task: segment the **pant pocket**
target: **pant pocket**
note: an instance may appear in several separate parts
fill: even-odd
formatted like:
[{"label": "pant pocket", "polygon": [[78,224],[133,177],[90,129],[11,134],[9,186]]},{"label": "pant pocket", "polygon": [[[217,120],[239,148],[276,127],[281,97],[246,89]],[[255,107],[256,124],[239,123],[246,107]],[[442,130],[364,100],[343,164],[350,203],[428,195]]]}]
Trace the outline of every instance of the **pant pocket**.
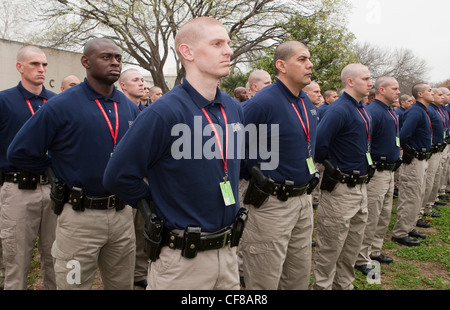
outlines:
[{"label": "pant pocket", "polygon": [[2,228],[0,232],[0,236],[2,244],[3,252],[3,258],[6,262],[12,259],[16,256],[17,250],[16,234],[17,222],[9,220],[3,220],[2,224]]}]

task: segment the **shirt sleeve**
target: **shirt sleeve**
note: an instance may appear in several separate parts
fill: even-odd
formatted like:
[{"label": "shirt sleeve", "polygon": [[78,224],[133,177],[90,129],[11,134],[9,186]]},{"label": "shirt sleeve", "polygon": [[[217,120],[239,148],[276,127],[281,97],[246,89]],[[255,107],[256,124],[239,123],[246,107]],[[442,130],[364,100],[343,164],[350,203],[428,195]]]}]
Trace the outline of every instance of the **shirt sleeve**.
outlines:
[{"label": "shirt sleeve", "polygon": [[104,186],[133,207],[136,207],[138,201],[143,198],[149,199],[151,196],[149,187],[146,180],[148,169],[151,168],[158,158],[161,158],[167,151],[170,139],[170,129],[161,117],[155,112],[151,110],[144,110],[136,119],[126,134],[118,144],[113,154],[106,167],[103,180]]}]

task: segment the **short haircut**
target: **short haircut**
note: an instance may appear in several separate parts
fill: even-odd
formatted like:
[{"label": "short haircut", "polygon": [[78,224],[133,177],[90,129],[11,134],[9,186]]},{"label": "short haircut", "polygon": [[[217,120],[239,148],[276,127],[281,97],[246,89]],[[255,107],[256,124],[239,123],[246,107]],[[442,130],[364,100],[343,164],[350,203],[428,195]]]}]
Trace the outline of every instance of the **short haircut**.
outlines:
[{"label": "short haircut", "polygon": [[405,102],[405,101],[409,100],[409,99],[411,96],[404,94],[405,95],[401,95],[399,98],[400,103],[401,102]]},{"label": "short haircut", "polygon": [[273,63],[275,71],[275,74],[278,76],[279,72],[276,66],[277,61],[280,60],[286,61],[295,54],[295,48],[300,46],[307,49],[308,47],[303,43],[299,41],[291,40],[290,41],[286,41],[280,44],[275,50],[273,59]]},{"label": "short haircut", "polygon": [[122,72],[119,79],[119,83],[126,82],[128,81],[129,75],[132,72],[138,72],[140,71],[134,68],[130,68],[128,69],[127,69],[123,71]]},{"label": "short haircut", "polygon": [[416,84],[412,87],[412,95],[413,95],[415,99],[417,99],[419,98],[418,95],[419,92],[423,92],[428,85],[429,84],[421,82]]},{"label": "short haircut", "polygon": [[359,72],[360,69],[363,68],[368,69],[368,67],[360,63],[351,63],[344,67],[341,73],[341,80],[344,87],[345,88],[347,83],[347,79],[350,78],[354,79],[358,76]]},{"label": "short haircut", "polygon": [[185,61],[180,53],[179,49],[182,44],[192,44],[197,42],[202,33],[203,29],[216,25],[224,26],[222,22],[214,18],[205,16],[201,16],[190,20],[180,27],[175,36],[174,44],[177,55],[182,64]]},{"label": "short haircut", "polygon": [[380,88],[384,88],[388,86],[394,81],[396,81],[397,80],[393,77],[387,76],[383,76],[378,78],[377,79],[374,86],[375,94],[379,94],[379,90]]},{"label": "short haircut", "polygon": [[40,48],[33,45],[26,45],[22,47],[21,47],[17,53],[17,61],[20,62],[21,62],[25,60],[28,53],[31,52],[41,54],[45,54]]},{"label": "short haircut", "polygon": [[331,97],[333,93],[336,93],[337,95],[337,91],[335,90],[328,90],[324,92],[323,97],[326,98]]}]

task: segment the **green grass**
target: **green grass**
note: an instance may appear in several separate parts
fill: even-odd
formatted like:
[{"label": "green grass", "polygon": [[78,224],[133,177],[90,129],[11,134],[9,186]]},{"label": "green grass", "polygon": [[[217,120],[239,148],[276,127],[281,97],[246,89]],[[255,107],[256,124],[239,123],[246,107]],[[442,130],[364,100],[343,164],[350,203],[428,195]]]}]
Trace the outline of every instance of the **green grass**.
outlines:
[{"label": "green grass", "polygon": [[383,254],[390,256],[394,259],[394,263],[387,265],[381,264],[381,284],[370,284],[362,273],[355,271],[356,278],[354,284],[359,290],[450,290],[449,272],[450,270],[450,209],[447,205],[440,208],[441,218],[427,218],[431,223],[431,228],[417,228],[415,229],[426,234],[427,238],[424,240],[420,239],[422,245],[413,247],[404,246],[390,240],[391,232],[396,220],[396,209],[397,199],[394,199],[394,205],[391,220],[383,248]]}]

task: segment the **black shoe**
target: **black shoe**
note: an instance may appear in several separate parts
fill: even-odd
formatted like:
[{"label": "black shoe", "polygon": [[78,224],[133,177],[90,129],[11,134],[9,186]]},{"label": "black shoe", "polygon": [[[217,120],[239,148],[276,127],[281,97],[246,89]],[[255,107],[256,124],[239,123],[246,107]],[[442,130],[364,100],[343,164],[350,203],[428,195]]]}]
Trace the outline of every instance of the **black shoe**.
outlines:
[{"label": "black shoe", "polygon": [[421,219],[419,219],[416,224],[417,227],[427,228],[431,227],[430,223],[427,222]]},{"label": "black shoe", "polygon": [[389,264],[393,262],[393,259],[391,257],[385,256],[382,254],[378,255],[380,256],[374,257],[369,257],[373,260],[375,260],[381,263]]},{"label": "black shoe", "polygon": [[371,265],[365,264],[367,265],[356,265],[353,267],[357,270],[358,270],[363,273],[363,274],[367,276],[372,270]]},{"label": "black shoe", "polygon": [[405,236],[407,237],[400,238],[392,237],[392,240],[398,243],[408,246],[420,246],[420,241],[409,236]]},{"label": "black shoe", "polygon": [[438,211],[442,211],[441,210],[438,206],[434,204],[432,208]]},{"label": "black shoe", "polygon": [[316,247],[316,242],[314,241],[312,241],[312,247]]},{"label": "black shoe", "polygon": [[313,209],[316,210],[317,210],[319,204],[318,203],[314,203],[313,205]]},{"label": "black shoe", "polygon": [[394,188],[393,198],[398,198],[398,188],[396,188],[395,190]]},{"label": "black shoe", "polygon": [[247,287],[245,285],[244,277],[242,276],[240,276],[240,284],[242,288],[243,288]]},{"label": "black shoe", "polygon": [[408,235],[412,237],[424,239],[426,239],[426,234],[421,233],[417,231],[414,228]]},{"label": "black shoe", "polygon": [[141,288],[146,289],[147,285],[147,280],[145,279],[140,281],[135,281],[134,284],[134,286],[140,287]]},{"label": "black shoe", "polygon": [[442,200],[450,200],[450,198],[446,195],[439,195],[438,198]]},{"label": "black shoe", "polygon": [[437,201],[433,204],[437,205],[444,206],[448,205],[447,204],[447,203],[442,201]]},{"label": "black shoe", "polygon": [[425,214],[425,216],[430,216],[436,218],[438,218],[442,216],[442,214],[438,213],[436,213],[432,211],[430,214]]}]

